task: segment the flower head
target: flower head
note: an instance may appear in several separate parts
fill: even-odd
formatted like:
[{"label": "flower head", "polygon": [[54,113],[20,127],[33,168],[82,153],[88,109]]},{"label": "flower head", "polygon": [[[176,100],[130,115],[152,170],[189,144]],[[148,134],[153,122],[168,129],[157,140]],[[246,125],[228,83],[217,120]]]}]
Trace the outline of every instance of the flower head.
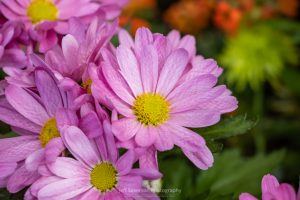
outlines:
[{"label": "flower head", "polygon": [[115,198],[126,199],[130,198],[135,199],[139,199],[141,191],[145,190],[142,185],[143,179],[156,179],[162,177],[158,171],[150,169],[145,169],[133,168],[133,164],[136,160],[136,155],[133,150],[130,150],[120,157],[118,155],[118,151],[111,131],[111,127],[108,121],[103,121],[104,133],[93,140],[89,140],[85,134],[78,128],[74,126],[67,126],[63,128],[62,135],[63,140],[69,150],[76,159],[63,157],[57,158],[55,162],[48,165],[48,169],[54,174],[44,180],[49,183],[41,187],[37,193],[38,199],[45,199],[49,198],[60,199],[71,199],[75,198],[84,199],[95,199],[106,198],[111,199]]},{"label": "flower head", "polygon": [[[279,183],[275,176],[268,174],[263,177],[261,186],[262,188],[262,200],[299,200],[300,198],[300,189],[297,195],[294,189],[291,185],[285,183],[279,184]],[[256,200],[258,199],[248,193],[242,193],[239,198],[239,200]]]},{"label": "flower head", "polygon": [[161,35],[153,34],[146,28],[142,28],[137,31],[134,43],[126,35],[121,36],[125,42],[118,47],[115,55],[107,51],[102,52],[104,60],[97,72],[93,74],[92,94],[102,103],[103,103],[111,109],[115,109],[123,116],[119,119],[112,122],[112,128],[114,135],[122,142],[133,140],[138,146],[145,147],[155,146],[155,148],[161,151],[172,149],[174,145],[180,146],[186,156],[196,164],[199,168],[206,169],[212,165],[213,160],[212,155],[205,143],[203,138],[186,127],[204,127],[212,125],[218,122],[221,114],[235,110],[237,107],[237,102],[228,89],[224,86],[216,86],[217,78],[213,73],[219,67],[214,63],[201,57],[193,58],[196,63],[191,63],[189,54],[185,49],[181,48],[172,47],[172,42],[168,38]]}]

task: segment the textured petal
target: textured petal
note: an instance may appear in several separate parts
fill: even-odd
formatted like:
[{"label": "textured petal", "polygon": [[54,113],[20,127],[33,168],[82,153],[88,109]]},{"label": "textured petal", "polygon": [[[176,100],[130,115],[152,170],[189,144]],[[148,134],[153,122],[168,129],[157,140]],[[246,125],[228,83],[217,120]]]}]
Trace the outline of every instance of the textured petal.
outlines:
[{"label": "textured petal", "polygon": [[52,173],[53,173],[57,176],[64,178],[70,178],[83,177],[87,177],[88,179],[89,173],[89,169],[88,169],[83,165],[79,162],[71,158],[64,157],[60,157],[56,159],[56,161],[48,165],[48,167]]},{"label": "textured petal", "polygon": [[96,189],[94,187],[90,189],[78,197],[78,200],[100,200],[101,193]]},{"label": "textured petal", "polygon": [[170,150],[174,147],[174,143],[172,137],[173,136],[169,133],[168,129],[165,129],[164,126],[159,126],[161,127],[157,127],[157,137],[155,143],[154,143],[157,150],[161,151],[165,151]]},{"label": "textured petal", "polygon": [[135,140],[138,145],[142,147],[148,147],[154,143],[157,137],[157,132],[156,127],[154,127],[150,126],[146,127],[142,125],[138,131],[135,137]]},{"label": "textured petal", "polygon": [[88,179],[82,178],[69,178],[71,179],[66,179],[51,183],[42,188],[38,193],[38,198],[41,199],[70,199],[79,195],[83,193],[91,188],[91,186]]},{"label": "textured petal", "polygon": [[44,151],[45,153],[44,149],[40,149],[36,151],[31,154],[26,158],[25,163],[26,169],[29,171],[36,171],[41,163],[44,161],[44,154],[45,156]]},{"label": "textured petal", "polygon": [[57,157],[58,157],[62,154],[65,149],[65,146],[61,138],[62,137],[58,137],[53,139],[49,142],[48,143],[45,148],[45,159],[46,163],[53,162],[55,161]]},{"label": "textured petal", "polygon": [[17,163],[13,162],[11,163],[0,163],[0,179],[4,178],[10,175],[14,172],[17,167]]},{"label": "textured petal", "polygon": [[36,85],[44,105],[46,108],[50,116],[54,116],[58,108],[63,107],[63,104],[61,95],[58,87],[55,81],[51,75],[47,72],[45,70],[39,69],[35,71],[35,79]]},{"label": "textured petal", "polygon": [[141,76],[144,89],[144,92],[151,92],[155,91],[155,88],[157,84],[158,74],[158,55],[156,49],[151,45],[152,46],[148,45],[149,46],[144,46],[142,50],[141,49],[140,57],[139,62],[140,60]]},{"label": "textured petal", "polygon": [[0,162],[16,162],[21,161],[25,159],[32,153],[37,150],[41,148],[40,142],[36,137],[32,136],[18,136],[20,137],[1,139],[0,142]]},{"label": "textured petal", "polygon": [[150,180],[154,180],[158,179],[162,177],[162,175],[159,171],[155,169],[150,169],[152,168],[148,169],[144,168],[143,169],[137,168],[139,169],[133,169],[130,171],[130,175],[134,175],[143,177],[143,179]]},{"label": "textured petal", "polygon": [[177,113],[172,114],[171,116],[170,123],[173,123],[181,126],[188,127],[197,128],[201,127],[205,127],[213,125],[220,121],[220,115],[222,114],[216,111],[210,111],[202,110],[198,109],[200,110],[193,110]]},{"label": "textured petal", "polygon": [[142,125],[134,119],[126,118],[125,118],[115,121],[112,122],[112,131],[115,136],[121,141],[126,141],[130,139],[137,134],[138,130],[140,129]]},{"label": "textured petal", "polygon": [[47,177],[42,177],[40,178],[31,185],[30,190],[33,196],[37,197],[38,191],[45,186],[50,184],[51,183],[56,182],[60,180],[61,180],[61,178],[55,176],[51,176]]},{"label": "textured petal", "polygon": [[79,123],[79,128],[85,133],[87,137],[91,139],[97,137],[98,137],[103,134],[103,130],[102,125],[98,118],[97,114],[95,112],[91,112],[82,117]]},{"label": "textured petal", "polygon": [[133,47],[134,45],[133,39],[132,38],[128,32],[126,30],[122,29],[121,29],[118,34],[119,40],[121,42],[119,43],[128,47]]},{"label": "textured petal", "polygon": [[132,168],[133,164],[135,160],[135,154],[133,150],[128,150],[123,156],[119,158],[116,164],[116,167],[118,171],[118,174],[122,176],[128,174]]},{"label": "textured petal", "polygon": [[107,147],[109,159],[114,163],[115,163],[118,158],[118,151],[115,140],[114,136],[113,136],[111,124],[106,120],[103,123],[104,132],[105,136],[105,139]]},{"label": "textured petal", "polygon": [[156,92],[162,94],[162,95],[167,96],[174,87],[182,75],[185,68],[186,68],[188,61],[188,53],[183,49],[178,49],[171,53],[171,54],[167,59],[163,67],[159,76],[158,84],[157,85]]},{"label": "textured petal", "polygon": [[207,146],[203,146],[203,147],[198,149],[197,151],[193,151],[187,150],[183,148],[182,149],[183,152],[189,159],[191,161],[199,168],[203,170],[207,170],[210,167],[212,167],[214,161],[212,153]]},{"label": "textured petal", "polygon": [[7,184],[7,188],[10,193],[14,193],[18,192],[27,186],[31,185],[31,184],[37,180],[40,176],[37,172],[31,172],[27,171],[25,165],[23,165],[17,169],[14,173],[8,180]]},{"label": "textured petal", "polygon": [[257,198],[256,198],[250,194],[246,193],[242,193],[239,197],[239,200],[257,200]]},{"label": "textured petal", "polygon": [[296,200],[296,193],[294,189],[291,185],[283,183],[279,186],[274,194],[274,196],[277,198],[275,199],[282,200],[280,199],[285,200]]},{"label": "textured petal", "polygon": [[139,51],[138,52],[142,51],[143,48],[147,45],[153,43],[153,36],[150,30],[147,28],[141,27],[143,28],[139,28],[136,32],[135,37],[135,49]]},{"label": "textured petal", "polygon": [[133,197],[137,194],[134,193],[139,193],[142,186],[142,178],[139,176],[133,176],[127,175],[129,176],[123,176],[119,177],[118,185],[117,189],[126,196],[129,197]]},{"label": "textured petal", "polygon": [[66,125],[70,126],[72,125],[77,126],[79,121],[76,112],[73,110],[72,110],[64,108],[59,108],[56,114],[56,119],[58,128],[60,129]]},{"label": "textured petal", "polygon": [[69,69],[70,71],[74,70],[74,67],[76,67],[78,64],[78,54],[79,44],[78,44],[76,39],[71,35],[67,35],[63,37],[62,42],[62,50],[65,58],[68,64],[68,66],[73,67],[73,69]]},{"label": "textured petal", "polygon": [[156,149],[153,146],[149,148],[139,157],[139,162],[140,168],[147,169],[154,169],[158,170],[157,153]]},{"label": "textured petal", "polygon": [[262,192],[265,193],[274,193],[277,189],[278,186],[279,188],[279,183],[275,176],[273,176],[269,174],[267,175],[265,175],[262,180],[261,186],[262,188]]},{"label": "textured petal", "polygon": [[16,86],[10,85],[6,88],[6,90],[5,94],[8,101],[18,112],[33,122],[37,124],[42,126],[49,118],[49,116],[46,111],[44,107],[32,96],[25,90]]},{"label": "textured petal", "polygon": [[83,162],[89,166],[92,167],[100,161],[97,155],[91,145],[91,144],[88,139],[82,131],[76,127],[72,126],[69,127],[62,130],[62,138],[64,142],[68,149],[73,155],[75,157],[80,161]]},{"label": "textured petal", "polygon": [[121,45],[117,48],[116,53],[117,58],[121,71],[121,73],[127,82],[132,91],[135,96],[141,95],[143,91],[141,79],[140,72],[137,60],[134,54],[130,48]]}]

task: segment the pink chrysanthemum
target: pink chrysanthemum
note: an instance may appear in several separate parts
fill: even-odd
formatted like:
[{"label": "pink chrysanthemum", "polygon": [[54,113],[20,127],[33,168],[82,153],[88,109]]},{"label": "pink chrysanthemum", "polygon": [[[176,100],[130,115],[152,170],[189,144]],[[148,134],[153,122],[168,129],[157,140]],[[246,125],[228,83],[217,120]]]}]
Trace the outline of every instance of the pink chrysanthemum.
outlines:
[{"label": "pink chrysanthemum", "polygon": [[30,184],[34,181],[33,177],[38,178],[37,170],[41,164],[44,164],[45,160],[45,155],[50,156],[57,156],[63,151],[64,146],[60,138],[60,133],[57,126],[56,111],[66,105],[66,97],[59,89],[55,80],[48,72],[43,69],[38,68],[35,72],[35,79],[37,90],[39,95],[28,89],[24,89],[18,86],[10,85],[5,88],[5,95],[6,99],[2,98],[0,108],[0,119],[11,126],[14,131],[21,135],[21,136],[10,138],[0,140],[0,166],[10,166],[6,170],[12,169],[15,167],[14,163],[18,163],[18,169],[14,172],[10,174],[7,172],[0,171],[0,177],[4,177],[8,190],[13,193],[18,191]]},{"label": "pink chrysanthemum", "polygon": [[[62,34],[66,34],[68,31],[68,20],[73,17],[79,17],[83,18],[88,16],[96,12],[99,8],[99,3],[94,3],[90,0],[23,0],[2,0],[0,3],[0,9],[3,15],[10,21],[18,21],[23,22],[29,31],[32,38],[40,42],[40,50],[44,51],[50,48],[57,43],[57,37],[56,33]],[[36,32],[31,31],[35,30]]]},{"label": "pink chrysanthemum", "polygon": [[[147,28],[140,28],[136,34],[135,41],[130,40],[125,34],[122,41],[127,41],[127,46],[123,42],[117,49],[115,55],[108,51],[103,51],[103,61],[97,72],[91,73],[92,77],[92,94],[102,103],[111,109],[116,109],[122,116],[120,119],[113,122],[113,132],[118,139],[122,142],[127,142],[133,139],[138,146],[147,147],[153,145],[160,151],[168,150],[173,148],[174,144],[180,147],[188,158],[197,166],[202,169],[206,169],[211,166],[213,162],[213,158],[212,154],[206,145],[204,139],[199,135],[185,127],[204,127],[212,125],[218,122],[221,114],[235,110],[237,107],[237,100],[225,86],[216,86],[218,73],[214,74],[218,69],[218,65],[210,60],[206,60],[201,57],[195,58],[191,58],[190,54],[184,49],[174,47],[169,39],[159,34],[152,34]],[[195,64],[190,63],[190,59],[200,62]]]},{"label": "pink chrysanthemum", "polygon": [[[295,190],[294,189],[291,185],[285,183],[279,184],[279,183],[275,176],[270,175],[268,174],[263,177],[261,186],[262,188],[262,200],[300,200],[300,186],[299,188],[298,195],[297,195]],[[257,200],[257,198],[248,193],[242,193],[239,198],[239,200]]]},{"label": "pink chrysanthemum", "polygon": [[65,199],[91,199],[95,200],[106,199],[118,199],[122,200],[129,199],[160,199],[149,191],[145,193],[146,189],[143,188],[142,183],[144,179],[156,179],[161,177],[160,173],[153,169],[145,169],[133,168],[133,165],[136,160],[136,154],[131,149],[119,158],[114,138],[111,132],[111,128],[109,123],[105,120],[104,125],[104,134],[94,140],[89,140],[85,134],[78,128],[74,126],[66,126],[62,131],[62,137],[65,144],[70,152],[76,159],[71,158],[61,157],[57,158],[55,162],[48,165],[49,170],[55,175],[43,178],[33,185],[32,192],[37,194],[38,199]]}]

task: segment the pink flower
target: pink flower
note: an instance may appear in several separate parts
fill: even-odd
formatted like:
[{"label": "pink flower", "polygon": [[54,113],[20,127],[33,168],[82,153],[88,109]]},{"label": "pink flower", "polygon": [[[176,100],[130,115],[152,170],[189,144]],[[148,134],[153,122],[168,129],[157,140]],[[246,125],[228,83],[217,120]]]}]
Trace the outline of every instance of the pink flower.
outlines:
[{"label": "pink flower", "polygon": [[[92,199],[96,200],[105,199],[140,199],[140,192],[145,190],[142,186],[143,179],[156,179],[162,177],[158,171],[151,169],[143,169],[133,168],[133,165],[136,160],[136,154],[131,149],[119,158],[114,138],[111,132],[111,126],[106,120],[103,125],[104,129],[104,134],[94,140],[89,140],[85,134],[78,128],[74,126],[65,126],[62,131],[62,138],[68,149],[75,158],[60,157],[53,163],[49,163],[48,167],[53,174],[53,176],[43,178],[34,184],[32,194],[35,195],[35,190],[39,199]],[[148,191],[147,195],[143,198],[150,199],[158,199],[158,197]]]},{"label": "pink flower", "polygon": [[64,148],[64,146],[60,138],[60,133],[58,129],[58,120],[56,120],[56,113],[58,109],[63,108],[66,104],[66,99],[65,94],[60,91],[53,76],[43,69],[37,68],[35,71],[35,79],[38,95],[31,90],[12,85],[8,85],[5,89],[5,95],[6,99],[2,98],[0,102],[0,120],[10,125],[15,132],[21,135],[17,137],[2,139],[0,141],[0,165],[8,166],[9,164],[12,169],[14,163],[18,163],[18,168],[14,173],[10,174],[6,172],[0,171],[0,177],[7,179],[7,187],[10,192],[14,193],[29,185],[39,177],[37,170],[41,164],[44,164],[45,160],[45,155],[54,157],[60,155]]},{"label": "pink flower", "polygon": [[[294,189],[291,185],[285,183],[279,184],[279,183],[275,176],[268,174],[263,177],[262,182],[262,200],[300,200],[300,189],[299,187],[299,191],[297,196],[296,193]],[[239,198],[239,200],[257,200],[257,198],[248,193],[242,193]]]},{"label": "pink flower", "polygon": [[7,22],[2,25],[0,25],[0,67],[14,67],[21,68],[25,66],[26,64],[26,57],[24,53],[21,49],[16,40],[21,38],[22,31],[18,23],[8,22]]},{"label": "pink flower", "polygon": [[106,18],[110,20],[115,18],[119,16],[121,14],[122,10],[122,8],[130,1],[128,0],[94,0],[92,1],[97,2],[101,4],[101,10],[104,11]]},{"label": "pink flower", "polygon": [[[235,110],[237,107],[237,100],[232,96],[230,91],[224,86],[215,86],[217,82],[217,76],[212,72],[218,69],[217,65],[210,60],[198,59],[199,64],[193,65],[189,62],[191,59],[188,52],[182,48],[173,48],[168,39],[160,34],[152,34],[147,28],[141,28],[136,32],[135,42],[125,35],[120,35],[126,43],[123,42],[117,49],[115,54],[108,51],[102,51],[103,60],[98,70],[94,69],[94,73],[90,73],[92,77],[92,95],[112,110],[116,109],[122,116],[119,120],[113,121],[112,127],[114,135],[122,142],[126,143],[132,140],[139,146],[144,147],[149,147],[153,144],[157,150],[164,151],[172,149],[174,145],[179,146],[187,157],[198,167],[204,170],[213,165],[213,157],[204,140],[201,136],[185,127],[204,127],[212,125],[218,122],[221,114]],[[205,68],[210,68],[207,72]],[[197,67],[200,69],[193,69]]]},{"label": "pink flower", "polygon": [[40,50],[43,52],[52,47],[56,44],[58,39],[56,33],[62,34],[66,34],[68,31],[68,20],[73,17],[79,17],[83,19],[88,17],[96,12],[99,8],[99,4],[91,2],[91,0],[24,0],[2,0],[0,4],[0,9],[3,15],[10,21],[19,21],[24,23],[32,38],[40,42]]},{"label": "pink flower", "polygon": [[97,62],[99,58],[99,54],[101,49],[108,46],[111,39],[116,32],[118,24],[116,19],[112,24],[107,23],[104,18],[95,18],[87,29],[85,27],[78,19],[74,19],[70,20],[70,34],[63,37],[61,47],[58,46],[52,50],[48,51],[45,57],[45,61],[49,68],[55,72],[60,74],[60,76],[65,77],[71,78],[75,81],[80,81],[85,78],[87,82],[86,70],[90,62]]}]

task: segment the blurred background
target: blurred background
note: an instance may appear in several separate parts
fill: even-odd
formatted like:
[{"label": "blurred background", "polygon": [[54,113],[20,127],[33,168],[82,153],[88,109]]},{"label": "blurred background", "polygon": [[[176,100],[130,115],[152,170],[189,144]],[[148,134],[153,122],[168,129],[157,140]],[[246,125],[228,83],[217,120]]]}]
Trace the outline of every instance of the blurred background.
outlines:
[{"label": "blurred background", "polygon": [[[277,176],[280,181],[292,183],[296,189],[299,184],[300,164],[300,68],[299,47],[300,43],[299,0],[149,0],[131,0],[120,18],[120,25],[127,29],[134,35],[137,28],[143,26],[149,27],[152,31],[166,34],[173,29],[179,30],[183,35],[190,34],[196,36],[198,54],[215,59],[225,69],[220,82],[228,85],[239,100],[239,109],[235,112],[225,116],[219,124],[208,128],[194,130],[205,137],[211,149],[215,154],[215,166],[207,171],[200,171],[190,163],[178,149],[159,154],[159,164],[164,177],[160,183],[151,183],[152,186],[161,185],[163,189],[160,195],[164,199],[226,200],[237,199],[240,192],[250,192],[260,196],[260,184],[262,176],[267,173],[271,173]],[[9,127],[1,125],[1,133],[9,133]]]},{"label": "blurred background", "polygon": [[237,199],[240,192],[250,192],[260,196],[260,184],[262,176],[267,173],[271,173],[277,176],[280,181],[292,183],[296,189],[299,185],[300,165],[300,91],[299,47],[300,43],[299,0],[131,0],[120,19],[120,24],[133,34],[139,26],[148,26],[152,31],[166,34],[173,29],[179,30],[183,35],[190,34],[196,36],[198,54],[216,59],[224,69],[220,82],[229,85],[239,102],[239,110],[223,118],[220,124],[204,129],[195,130],[205,137],[215,154],[216,161],[214,167],[207,171],[199,171],[185,158],[179,150],[170,151],[159,155],[161,171],[165,174],[161,185],[166,189],[180,189],[180,191],[160,193],[163,199],[209,199],[216,200]]}]

